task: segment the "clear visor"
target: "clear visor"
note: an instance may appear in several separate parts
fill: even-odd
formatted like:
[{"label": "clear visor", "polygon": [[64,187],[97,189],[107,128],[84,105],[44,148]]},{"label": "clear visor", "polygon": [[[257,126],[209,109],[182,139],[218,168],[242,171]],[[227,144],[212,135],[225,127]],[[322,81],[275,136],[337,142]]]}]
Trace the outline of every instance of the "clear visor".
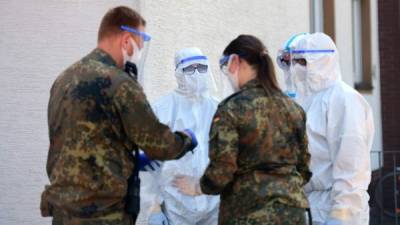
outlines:
[{"label": "clear visor", "polygon": [[142,86],[143,88],[144,84],[144,66],[147,56],[149,49],[151,39],[150,35],[144,32],[138,30],[131,27],[125,26],[121,26],[122,31],[123,30],[129,32],[134,35],[140,37],[139,39],[139,43],[135,43],[139,49],[140,53],[140,59],[138,63],[136,64],[137,70],[137,80]]},{"label": "clear visor", "polygon": [[333,53],[336,51],[332,49],[309,49],[307,50],[279,50],[277,58],[277,62],[280,67],[285,70],[289,70],[290,66],[293,65],[299,60],[297,59],[306,59],[308,54],[320,54]]},{"label": "clear visor", "polygon": [[145,41],[141,50],[141,57],[139,61],[137,66],[138,72],[138,81],[143,87],[144,83],[144,76],[145,70],[144,72],[144,67],[149,50],[151,41]]},{"label": "clear visor", "polygon": [[229,96],[233,94],[235,92],[234,88],[231,83],[228,76],[229,76],[229,72],[228,69],[232,58],[231,56],[233,55],[223,55],[219,60],[219,72],[217,77],[217,95],[220,100],[224,99]]},{"label": "clear visor", "polygon": [[277,59],[277,63],[280,68],[284,70],[289,70],[291,58],[291,55],[289,51],[285,50],[280,50],[278,53]]},{"label": "clear visor", "polygon": [[196,70],[201,74],[208,75],[207,78],[207,83],[209,90],[213,93],[217,92],[217,87],[216,80],[210,68],[209,67],[209,62],[207,57],[203,55],[196,55],[198,56],[193,56],[182,59],[176,66],[176,70],[181,70],[182,74],[185,75],[190,76],[194,74]]},{"label": "clear visor", "polygon": [[230,55],[228,56],[222,56],[219,61],[219,66],[221,71],[228,66],[229,58],[230,60]]}]

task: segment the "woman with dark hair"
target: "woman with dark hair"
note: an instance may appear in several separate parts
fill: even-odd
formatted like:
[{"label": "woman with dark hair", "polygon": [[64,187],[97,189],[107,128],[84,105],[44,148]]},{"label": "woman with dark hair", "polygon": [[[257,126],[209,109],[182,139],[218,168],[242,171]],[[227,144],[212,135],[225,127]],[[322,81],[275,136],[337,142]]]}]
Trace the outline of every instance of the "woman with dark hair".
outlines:
[{"label": "woman with dark hair", "polygon": [[294,224],[298,225],[305,224],[305,209],[309,207],[303,188],[311,176],[309,165],[310,156],[308,152],[305,125],[306,120],[304,111],[279,89],[276,78],[272,61],[265,47],[259,39],[250,35],[240,35],[227,46],[220,61],[221,69],[231,82],[237,92],[221,102],[214,117],[210,133],[209,150],[210,163],[200,181],[182,177],[175,180],[175,184],[183,192],[190,195],[197,195],[201,193],[221,196],[219,219],[219,224],[227,225],[238,224],[268,224],[275,225],[282,224],[289,225]]}]

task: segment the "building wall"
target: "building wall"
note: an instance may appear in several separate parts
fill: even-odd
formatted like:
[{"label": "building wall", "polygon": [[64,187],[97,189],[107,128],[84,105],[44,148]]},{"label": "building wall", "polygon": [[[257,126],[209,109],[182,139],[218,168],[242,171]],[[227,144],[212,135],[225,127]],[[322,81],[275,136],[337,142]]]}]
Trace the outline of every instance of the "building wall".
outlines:
[{"label": "building wall", "polygon": [[397,0],[387,0],[383,1],[378,1],[379,27],[379,43],[380,57],[381,85],[382,93],[381,97],[382,101],[383,137],[385,151],[395,151],[400,152],[400,137],[399,133],[400,129],[400,106],[399,102],[400,90],[400,14],[400,2]]},{"label": "building wall", "polygon": [[[260,38],[266,45],[275,60],[277,50],[290,35],[309,30],[309,11],[308,0],[297,1],[293,0],[273,1],[275,0],[259,1],[255,0],[245,1],[234,0],[230,1],[220,1],[206,0],[198,2],[190,1],[153,1],[141,1],[139,6],[142,13],[146,18],[150,18],[147,30],[153,37],[147,61],[148,66],[145,71],[146,78],[145,87],[150,99],[155,99],[162,95],[175,86],[174,69],[174,53],[181,48],[195,46],[199,47],[209,57],[214,74],[217,78],[220,74],[218,67],[218,60],[227,44],[240,34],[253,34]],[[159,84],[163,84],[160,90]]]},{"label": "building wall", "polygon": [[[336,42],[340,55],[340,60],[343,79],[346,83],[353,87],[354,87],[355,77],[355,73],[353,51],[354,46],[353,39],[352,10],[352,1],[345,1],[335,0],[335,25]],[[372,76],[372,84],[373,88],[372,91],[362,92],[361,93],[366,99],[370,105],[373,111],[375,130],[375,134],[372,149],[374,151],[382,151],[382,130],[381,107],[381,101],[380,92],[381,94],[379,59],[378,21],[377,8],[377,1],[371,0],[371,38]],[[372,168],[375,169],[379,168],[378,154],[372,152],[371,157]]]},{"label": "building wall", "polygon": [[307,0],[285,0],[213,1],[209,0],[199,1],[135,0],[70,0],[58,1],[44,0],[40,1],[22,0],[14,1],[0,1],[0,104],[0,223],[9,225],[18,224],[51,224],[49,219],[40,217],[39,207],[40,195],[48,179],[45,172],[48,144],[46,113],[50,87],[57,75],[68,66],[86,54],[96,46],[97,29],[101,18],[108,8],[119,5],[128,5],[139,9],[148,20],[148,31],[153,37],[146,64],[146,74],[145,85],[149,98],[153,100],[175,87],[173,72],[173,56],[175,51],[184,47],[199,46],[210,58],[214,73],[217,74],[217,61],[225,46],[240,33],[254,34],[264,40],[274,58],[278,48],[291,34],[309,30],[309,9]]},{"label": "building wall", "polygon": [[39,207],[40,195],[45,185],[48,181],[45,169],[48,148],[47,117],[47,103],[52,82],[61,71],[87,53],[96,46],[96,34],[100,19],[108,8],[119,4],[133,5],[132,1],[103,0],[89,1],[57,1],[45,0],[41,1],[23,0],[15,1],[0,1],[0,104],[0,219],[0,224],[8,225],[25,224],[33,225],[50,224],[50,220],[41,218]]}]

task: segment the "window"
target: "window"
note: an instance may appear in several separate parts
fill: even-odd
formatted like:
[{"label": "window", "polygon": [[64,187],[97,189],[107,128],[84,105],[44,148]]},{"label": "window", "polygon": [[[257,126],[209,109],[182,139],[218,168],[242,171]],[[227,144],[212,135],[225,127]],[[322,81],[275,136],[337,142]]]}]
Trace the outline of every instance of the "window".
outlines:
[{"label": "window", "polygon": [[323,22],[324,18],[323,13],[323,0],[312,0],[311,3],[311,31],[312,33],[317,32],[323,32]]},{"label": "window", "polygon": [[335,39],[335,9],[334,5],[335,1],[333,0],[311,0],[311,32],[323,32],[330,36],[334,41]]},{"label": "window", "polygon": [[370,13],[370,0],[352,0],[353,43],[354,75],[355,84],[355,88],[360,91],[372,91],[372,82],[371,49],[371,36]]}]

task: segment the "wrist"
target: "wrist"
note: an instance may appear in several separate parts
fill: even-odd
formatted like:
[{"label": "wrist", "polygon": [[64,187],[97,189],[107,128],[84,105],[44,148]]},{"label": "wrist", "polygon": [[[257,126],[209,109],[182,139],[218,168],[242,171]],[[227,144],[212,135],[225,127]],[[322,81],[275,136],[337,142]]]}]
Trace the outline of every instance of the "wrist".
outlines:
[{"label": "wrist", "polygon": [[329,219],[330,218],[337,220],[343,221],[349,219],[351,217],[350,213],[348,209],[332,209],[329,215]]},{"label": "wrist", "polygon": [[152,205],[149,210],[150,210],[151,213],[157,213],[163,211],[161,209],[161,205],[157,203],[156,203]]},{"label": "wrist", "polygon": [[195,191],[196,195],[202,195],[203,193],[201,189],[200,183],[200,179],[197,179],[197,182],[195,184]]}]

